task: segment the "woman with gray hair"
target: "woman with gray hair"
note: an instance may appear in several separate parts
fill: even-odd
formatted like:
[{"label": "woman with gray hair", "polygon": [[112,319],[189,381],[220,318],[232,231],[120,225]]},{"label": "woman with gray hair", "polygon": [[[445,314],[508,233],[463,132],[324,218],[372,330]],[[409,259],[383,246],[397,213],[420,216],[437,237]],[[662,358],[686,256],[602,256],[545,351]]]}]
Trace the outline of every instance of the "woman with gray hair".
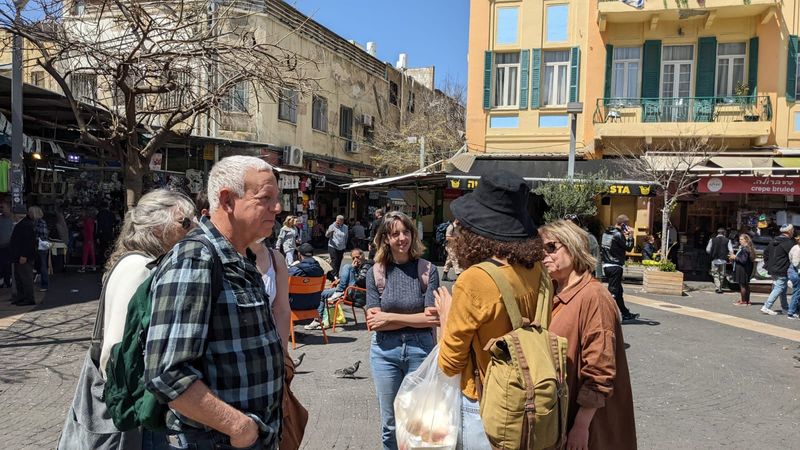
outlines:
[{"label": "woman with gray hair", "polygon": [[[123,432],[117,430],[110,419],[101,396],[106,375],[105,371],[112,347],[122,340],[129,302],[139,286],[150,274],[149,263],[168,251],[196,225],[194,201],[180,193],[161,189],[145,194],[134,207],[126,214],[120,235],[106,264],[106,273],[97,314],[92,344],[86,357],[70,412],[67,416],[58,449],[91,449],[100,448],[131,449],[152,448],[149,444],[143,442],[143,435],[140,429]],[[144,439],[150,435],[145,432]]]}]

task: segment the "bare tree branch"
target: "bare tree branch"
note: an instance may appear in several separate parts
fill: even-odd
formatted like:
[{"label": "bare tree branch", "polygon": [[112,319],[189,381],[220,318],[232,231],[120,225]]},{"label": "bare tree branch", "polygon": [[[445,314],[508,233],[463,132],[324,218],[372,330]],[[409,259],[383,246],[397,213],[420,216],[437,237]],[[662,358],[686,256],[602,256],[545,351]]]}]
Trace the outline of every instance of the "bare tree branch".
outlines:
[{"label": "bare tree branch", "polygon": [[[259,15],[265,8],[247,0],[221,1],[201,0],[181,0],[166,2],[131,0],[95,0],[81,3],[86,10],[73,9],[73,2],[58,0],[31,0],[27,9],[35,13],[16,21],[12,0],[1,0],[10,7],[0,8],[0,27],[24,38],[28,47],[39,54],[34,62],[50,75],[68,100],[83,142],[120,156],[131,169],[125,174],[129,205],[140,194],[142,173],[136,168],[146,171],[148,158],[171,138],[188,135],[203,118],[214,118],[228,113],[234,89],[245,85],[249,90],[236,111],[246,113],[262,99],[278,99],[282,88],[289,86],[301,95],[318,89],[317,62],[287,48],[286,35],[271,35],[261,24]],[[84,103],[107,110],[110,114],[100,122],[86,114]]]}]

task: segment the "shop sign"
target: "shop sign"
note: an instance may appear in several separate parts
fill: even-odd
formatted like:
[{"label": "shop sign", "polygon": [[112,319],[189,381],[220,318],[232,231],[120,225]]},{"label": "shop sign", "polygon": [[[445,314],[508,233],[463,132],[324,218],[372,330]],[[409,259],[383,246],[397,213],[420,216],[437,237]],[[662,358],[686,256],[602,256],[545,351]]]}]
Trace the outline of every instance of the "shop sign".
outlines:
[{"label": "shop sign", "polygon": [[278,187],[283,190],[297,190],[299,187],[300,177],[296,175],[280,175],[278,183]]},{"label": "shop sign", "polygon": [[703,193],[723,193],[746,194],[789,195],[800,194],[800,178],[746,177],[711,177],[701,180],[698,186],[698,192]]},{"label": "shop sign", "polygon": [[452,200],[458,198],[463,194],[461,190],[457,189],[447,188],[445,188],[443,194],[443,198],[446,200]]},{"label": "shop sign", "polygon": [[[609,184],[608,194],[613,195],[654,196],[656,189],[651,185],[645,185],[624,183]],[[448,181],[447,189],[445,191],[446,196],[448,190],[474,190],[479,185],[479,179],[450,178]]]}]

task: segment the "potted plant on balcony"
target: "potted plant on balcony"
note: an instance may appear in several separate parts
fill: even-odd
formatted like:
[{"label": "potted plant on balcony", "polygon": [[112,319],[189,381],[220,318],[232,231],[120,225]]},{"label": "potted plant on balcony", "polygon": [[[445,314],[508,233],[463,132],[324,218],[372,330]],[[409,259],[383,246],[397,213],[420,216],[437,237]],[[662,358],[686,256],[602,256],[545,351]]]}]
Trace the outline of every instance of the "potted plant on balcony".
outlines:
[{"label": "potted plant on balcony", "polygon": [[683,294],[683,284],[684,276],[682,272],[677,271],[675,264],[670,261],[646,261],[643,279],[643,291],[647,293],[679,296]]}]

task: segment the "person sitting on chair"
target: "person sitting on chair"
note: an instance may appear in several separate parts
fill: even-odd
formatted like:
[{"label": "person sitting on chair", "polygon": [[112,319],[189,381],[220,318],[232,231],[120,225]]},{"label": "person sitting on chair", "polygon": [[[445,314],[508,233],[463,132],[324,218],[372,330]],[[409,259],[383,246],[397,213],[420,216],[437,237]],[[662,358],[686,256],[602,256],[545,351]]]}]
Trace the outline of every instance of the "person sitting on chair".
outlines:
[{"label": "person sitting on chair", "polygon": [[[357,280],[364,256],[364,252],[359,248],[355,248],[351,250],[351,256],[352,264],[342,264],[338,277],[334,280],[331,288],[326,289],[322,292],[321,299],[318,309],[321,318],[322,317],[327,303],[330,299],[338,297],[342,295],[347,287],[355,285]],[[308,330],[312,330],[319,329],[321,325],[316,319],[310,324],[303,327]]]},{"label": "person sitting on chair", "polygon": [[299,259],[296,261],[289,267],[288,272],[289,276],[308,277],[317,277],[324,276],[325,272],[315,258],[313,257],[314,249],[310,244],[306,243],[300,246],[298,250],[299,255]]}]

